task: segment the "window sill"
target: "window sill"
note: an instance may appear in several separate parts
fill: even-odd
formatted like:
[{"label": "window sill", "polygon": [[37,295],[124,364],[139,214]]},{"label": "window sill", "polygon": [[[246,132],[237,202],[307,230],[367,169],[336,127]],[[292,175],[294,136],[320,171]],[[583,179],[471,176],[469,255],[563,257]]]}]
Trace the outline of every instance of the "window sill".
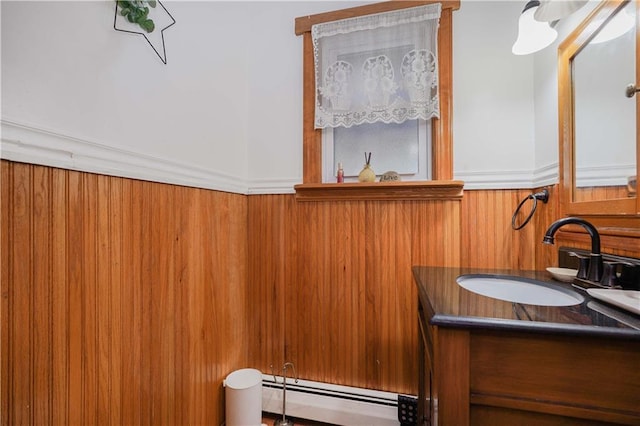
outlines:
[{"label": "window sill", "polygon": [[407,181],[409,182],[340,183],[310,184],[303,184],[295,185],[296,201],[323,201],[364,200],[462,200],[464,182],[460,181]]}]

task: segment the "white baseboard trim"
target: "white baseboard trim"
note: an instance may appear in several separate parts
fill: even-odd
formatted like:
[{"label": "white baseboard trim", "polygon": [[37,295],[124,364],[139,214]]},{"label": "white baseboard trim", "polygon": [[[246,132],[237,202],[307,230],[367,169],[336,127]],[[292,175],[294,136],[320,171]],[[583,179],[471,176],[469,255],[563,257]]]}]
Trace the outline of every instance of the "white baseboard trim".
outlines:
[{"label": "white baseboard trim", "polygon": [[[398,394],[394,393],[304,380],[299,380],[297,384],[291,379],[287,379],[286,416],[340,425],[399,426],[397,410]],[[262,411],[282,415],[282,377],[278,377],[277,384],[272,375],[263,374],[262,391]]]}]

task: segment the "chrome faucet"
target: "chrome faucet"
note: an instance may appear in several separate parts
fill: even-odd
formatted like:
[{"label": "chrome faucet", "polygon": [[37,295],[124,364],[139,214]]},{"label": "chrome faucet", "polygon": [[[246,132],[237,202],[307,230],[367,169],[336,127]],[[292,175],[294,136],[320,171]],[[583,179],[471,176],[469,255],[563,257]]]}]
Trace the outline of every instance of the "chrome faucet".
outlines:
[{"label": "chrome faucet", "polygon": [[583,219],[576,217],[566,217],[558,220],[551,224],[547,230],[543,239],[543,244],[554,244],[554,235],[559,228],[567,224],[574,224],[581,225],[589,234],[591,238],[592,246],[588,264],[588,270],[586,275],[588,280],[597,283],[601,281],[603,274],[603,261],[601,253],[600,238],[599,234],[594,225]]}]

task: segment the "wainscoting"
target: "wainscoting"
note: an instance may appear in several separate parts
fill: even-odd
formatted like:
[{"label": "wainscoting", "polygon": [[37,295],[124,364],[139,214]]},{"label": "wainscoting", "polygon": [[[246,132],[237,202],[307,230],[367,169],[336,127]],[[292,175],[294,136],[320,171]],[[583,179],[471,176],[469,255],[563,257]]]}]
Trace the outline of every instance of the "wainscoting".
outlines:
[{"label": "wainscoting", "polygon": [[[248,293],[253,298],[250,327],[255,327],[254,336],[258,336],[250,350],[256,368],[268,373],[271,364],[280,365],[284,359],[294,362],[301,377],[310,380],[412,394],[416,393],[417,295],[410,268],[413,264],[458,265],[459,261],[460,201],[374,201],[296,202],[293,195],[249,196],[250,289],[258,287],[258,291]],[[284,345],[274,347],[270,336],[281,336]]]},{"label": "wainscoting", "polygon": [[[84,173],[2,160],[1,167],[1,387],[0,424],[201,424],[220,425],[224,419],[222,379],[235,368],[254,367],[268,374],[286,360],[294,362],[301,379],[408,394],[417,393],[417,297],[411,274],[411,265],[456,266],[539,269],[556,263],[558,245],[590,246],[582,235],[559,235],[555,247],[541,244],[543,232],[558,215],[558,198],[553,187],[549,204],[540,204],[532,222],[520,231],[511,230],[511,216],[518,203],[532,190],[466,190],[462,200],[297,202],[293,194],[250,196]],[[624,255],[640,256],[637,239],[620,246],[627,249],[607,250],[610,238],[603,238],[604,250]]]},{"label": "wainscoting", "polygon": [[[417,297],[410,267],[417,264],[443,266],[485,266],[499,268],[543,269],[556,262],[556,248],[541,244],[544,229],[555,219],[556,201],[539,205],[534,220],[520,231],[511,230],[511,217],[520,200],[530,194],[531,190],[502,190],[498,191],[469,191],[464,193],[463,201],[376,201],[296,202],[293,195],[265,195],[249,197],[250,287],[249,298],[253,297],[250,326],[256,339],[250,350],[254,366],[265,372],[287,360],[295,363],[301,377],[310,380],[410,394],[416,394]],[[275,345],[270,336],[280,336],[285,345]]]},{"label": "wainscoting", "polygon": [[88,425],[97,424],[194,424],[219,425],[223,419],[223,378],[236,367],[247,363],[246,290],[247,277],[246,196],[90,174],[2,161],[2,229],[2,314],[2,403],[0,407],[3,425],[34,424]]}]

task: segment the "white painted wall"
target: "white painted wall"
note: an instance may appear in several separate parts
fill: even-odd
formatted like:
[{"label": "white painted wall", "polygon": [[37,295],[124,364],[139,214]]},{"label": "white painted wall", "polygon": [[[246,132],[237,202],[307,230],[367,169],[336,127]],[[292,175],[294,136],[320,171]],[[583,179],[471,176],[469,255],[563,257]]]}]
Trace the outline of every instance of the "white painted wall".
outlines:
[{"label": "white painted wall", "polygon": [[[164,65],[142,37],[113,31],[113,1],[66,1],[18,2],[1,0],[2,154],[3,158],[243,193],[289,192],[302,178],[302,39],[294,34],[295,17],[369,3],[357,1],[234,2],[230,1],[164,1],[177,23],[165,32],[168,65]],[[454,15],[454,175],[467,182],[466,188],[501,188],[537,186],[539,169],[549,168],[544,179],[557,180],[557,86],[552,48],[530,56],[518,57],[509,53],[517,31],[517,19],[525,2],[466,0]]]},{"label": "white painted wall", "polygon": [[290,191],[294,184],[302,182],[302,37],[295,35],[294,20],[298,17],[367,4],[361,1],[303,1],[281,2],[264,1],[251,4],[249,12],[251,40],[248,55],[249,82],[248,97],[248,111],[250,119],[247,131],[249,143],[248,162],[250,192]]},{"label": "white painted wall", "polygon": [[[168,65],[163,64],[142,36],[116,32],[113,27],[115,1],[33,2],[2,1],[2,120],[29,127],[18,132],[15,126],[3,126],[3,131],[25,143],[40,136],[40,129],[96,145],[94,155],[141,155],[146,167],[166,174],[169,181],[173,173],[167,169],[184,169],[184,173],[202,173],[201,180],[220,181],[212,187],[234,190],[246,187],[248,146],[248,38],[241,35],[248,32],[247,5],[235,2],[167,2],[166,6],[178,22],[165,32]],[[68,150],[81,149],[69,141],[56,140]],[[3,141],[3,151],[19,149]],[[83,169],[100,166],[85,162],[77,167]]]},{"label": "white painted wall", "polygon": [[481,188],[513,188],[530,186],[535,164],[533,56],[515,56],[510,52],[517,35],[517,22],[523,6],[522,2],[488,1],[463,1],[460,10],[454,13],[453,101],[454,115],[454,176]]}]

